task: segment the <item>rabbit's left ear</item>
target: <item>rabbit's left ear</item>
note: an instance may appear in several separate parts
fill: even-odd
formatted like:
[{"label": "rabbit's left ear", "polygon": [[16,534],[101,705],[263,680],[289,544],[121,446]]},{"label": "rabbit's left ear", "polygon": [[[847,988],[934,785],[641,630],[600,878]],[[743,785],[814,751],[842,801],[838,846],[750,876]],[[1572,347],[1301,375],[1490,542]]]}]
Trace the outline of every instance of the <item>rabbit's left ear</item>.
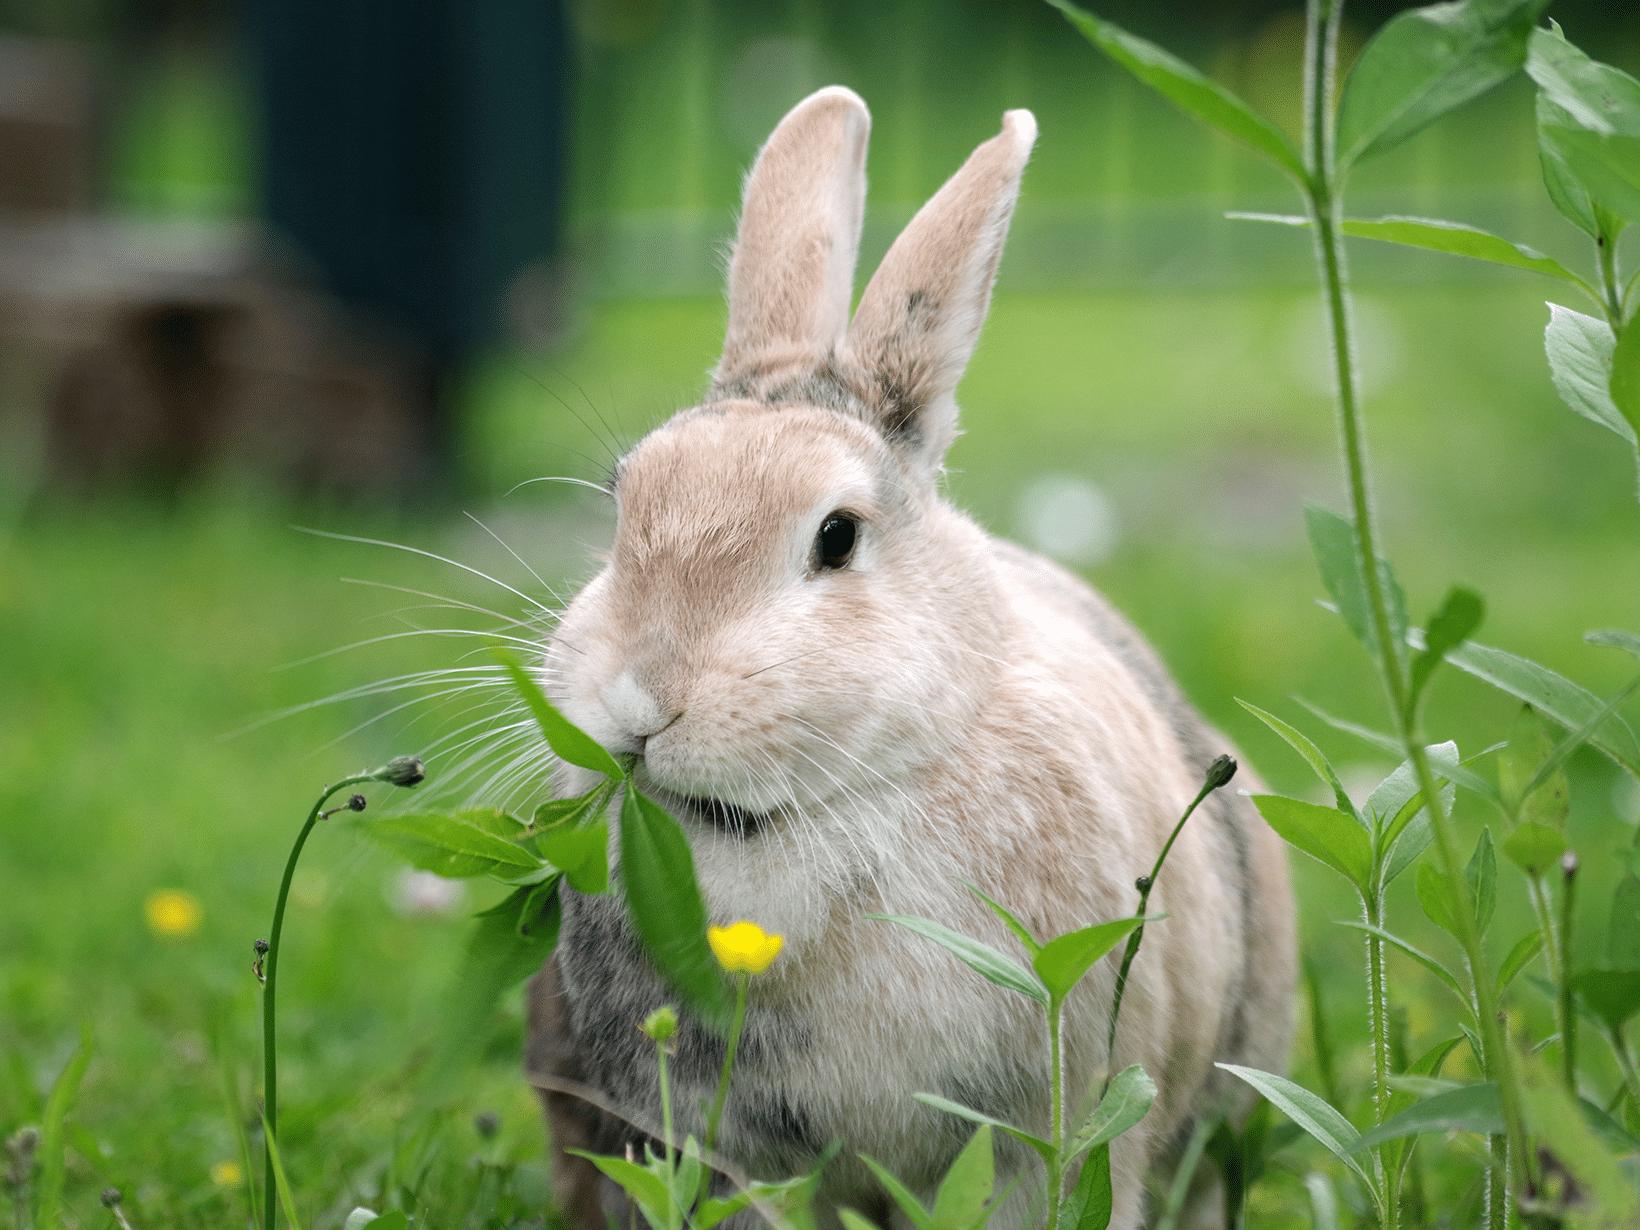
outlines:
[{"label": "rabbit's left ear", "polygon": [[865,290],[848,332],[841,358],[872,401],[871,409],[888,440],[910,456],[932,478],[956,433],[957,409],[952,395],[972,353],[984,319],[1023,172],[1036,136],[1035,119],[1028,110],[1005,112],[1002,133],[978,147],[963,166],[916,215],[894,243]]}]

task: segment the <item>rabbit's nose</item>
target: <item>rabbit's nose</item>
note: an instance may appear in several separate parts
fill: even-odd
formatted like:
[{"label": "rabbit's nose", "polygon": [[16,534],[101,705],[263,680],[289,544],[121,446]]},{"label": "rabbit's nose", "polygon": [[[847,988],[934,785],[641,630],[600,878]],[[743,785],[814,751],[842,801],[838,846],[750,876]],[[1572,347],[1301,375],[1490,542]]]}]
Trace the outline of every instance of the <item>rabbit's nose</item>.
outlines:
[{"label": "rabbit's nose", "polygon": [[645,739],[667,728],[680,714],[666,711],[651,692],[638,681],[630,669],[620,674],[600,691],[600,699],[609,717],[625,732],[636,740],[641,748]]}]

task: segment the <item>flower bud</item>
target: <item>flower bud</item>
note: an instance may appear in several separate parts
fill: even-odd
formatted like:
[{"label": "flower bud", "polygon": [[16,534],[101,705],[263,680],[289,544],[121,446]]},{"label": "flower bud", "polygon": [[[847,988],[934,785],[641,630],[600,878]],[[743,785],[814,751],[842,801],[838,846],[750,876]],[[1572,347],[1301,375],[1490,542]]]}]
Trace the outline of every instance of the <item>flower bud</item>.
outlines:
[{"label": "flower bud", "polygon": [[108,1187],[101,1192],[101,1202],[105,1208],[114,1208],[122,1203],[122,1194],[118,1188]]},{"label": "flower bud", "polygon": [[1218,789],[1231,781],[1238,769],[1237,761],[1227,754],[1217,757],[1208,768],[1206,774],[1206,783],[1209,789]]},{"label": "flower bud", "polygon": [[646,1035],[659,1044],[663,1044],[670,1040],[677,1034],[679,1026],[677,1014],[673,1006],[667,1005],[655,1010],[649,1014],[639,1028]]},{"label": "flower bud", "polygon": [[347,806],[351,810],[357,812],[361,812],[366,809],[367,803],[366,797],[362,794],[355,793],[350,796]]},{"label": "flower bud", "polygon": [[425,766],[419,757],[406,756],[395,758],[372,775],[377,780],[401,787],[413,787],[425,779]]},{"label": "flower bud", "polygon": [[492,1111],[482,1111],[475,1114],[473,1121],[474,1130],[482,1139],[487,1140],[493,1139],[497,1134],[501,1125],[500,1115]]}]

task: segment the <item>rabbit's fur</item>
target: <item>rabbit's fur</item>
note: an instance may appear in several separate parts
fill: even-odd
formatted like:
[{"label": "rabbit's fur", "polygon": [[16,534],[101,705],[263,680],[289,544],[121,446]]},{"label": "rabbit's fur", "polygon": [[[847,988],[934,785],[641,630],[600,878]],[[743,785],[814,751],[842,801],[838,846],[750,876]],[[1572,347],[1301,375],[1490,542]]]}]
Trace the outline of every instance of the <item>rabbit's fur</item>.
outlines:
[{"label": "rabbit's fur", "polygon": [[[644,437],[617,470],[618,531],[607,564],[567,608],[546,652],[546,683],[568,716],[613,751],[642,753],[640,779],[683,820],[713,922],[749,919],[786,938],[783,954],[752,983],[751,1010],[720,1138],[720,1151],[760,1178],[799,1174],[836,1140],[820,1189],[822,1210],[849,1205],[888,1225],[888,1205],[856,1154],[870,1154],[927,1198],[973,1128],[912,1098],[928,1090],[1048,1134],[1047,1036],[1036,1004],[986,981],[936,945],[866,913],[925,915],[1022,959],[1020,946],[962,882],[1006,903],[1041,938],[1132,913],[1136,887],[1224,741],[1203,725],[1143,641],[1085,584],[1053,564],[989,536],[939,495],[941,461],[957,430],[953,392],[978,336],[1035,127],[1031,113],[1016,110],[909,224],[848,316],[863,206],[868,113],[854,93],[835,86],[807,98],[778,125],[751,171],[731,266],[726,347],[705,400]],[[1281,1070],[1289,1041],[1295,934],[1283,849],[1246,801],[1227,789],[1212,796],[1176,845],[1149,905],[1170,917],[1149,927],[1126,994],[1113,1069],[1140,1062],[1161,1089],[1154,1109],[1113,1148],[1114,1227],[1141,1223],[1144,1175],[1200,1114],[1234,1100],[1215,1059]],[[652,1008],[674,999],[643,958],[616,899],[566,893],[559,952],[532,987],[531,1066],[594,1087],[641,1124],[660,1119],[653,1045],[634,1028]],[[1107,1069],[1106,1036],[1117,958],[1102,960],[1067,1004],[1065,1061],[1072,1113],[1085,1111]],[[671,1068],[679,1130],[700,1133],[724,1044],[687,1016]],[[619,1149],[621,1126],[562,1095],[547,1096],[557,1145]],[[558,1185],[574,1230],[601,1226],[595,1171],[560,1155]],[[857,541],[844,567],[819,567],[817,531],[839,509],[857,521]],[[1016,1224],[1041,1204],[1038,1178],[1003,1213]],[[1037,1163],[998,1137],[1003,1175]],[[565,794],[590,788],[592,777],[566,765],[557,784]]]}]

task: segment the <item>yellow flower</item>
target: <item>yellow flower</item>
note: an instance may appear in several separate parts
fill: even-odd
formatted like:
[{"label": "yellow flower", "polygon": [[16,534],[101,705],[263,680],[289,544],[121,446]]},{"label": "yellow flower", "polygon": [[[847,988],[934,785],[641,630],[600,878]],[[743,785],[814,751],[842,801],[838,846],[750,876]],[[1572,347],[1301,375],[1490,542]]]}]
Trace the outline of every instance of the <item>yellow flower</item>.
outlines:
[{"label": "yellow flower", "polygon": [[218,1187],[236,1187],[242,1182],[243,1176],[242,1170],[238,1163],[232,1160],[224,1160],[218,1162],[211,1167],[210,1174],[211,1181]]},{"label": "yellow flower", "polygon": [[147,895],[144,906],[145,918],[150,931],[161,938],[184,938],[192,936],[199,930],[203,916],[203,909],[198,899],[191,894],[178,890],[160,890]]},{"label": "yellow flower", "polygon": [[707,933],[709,944],[723,968],[731,972],[761,973],[771,964],[783,946],[783,936],[766,934],[757,924],[747,921],[739,921],[728,927],[709,926]]}]

